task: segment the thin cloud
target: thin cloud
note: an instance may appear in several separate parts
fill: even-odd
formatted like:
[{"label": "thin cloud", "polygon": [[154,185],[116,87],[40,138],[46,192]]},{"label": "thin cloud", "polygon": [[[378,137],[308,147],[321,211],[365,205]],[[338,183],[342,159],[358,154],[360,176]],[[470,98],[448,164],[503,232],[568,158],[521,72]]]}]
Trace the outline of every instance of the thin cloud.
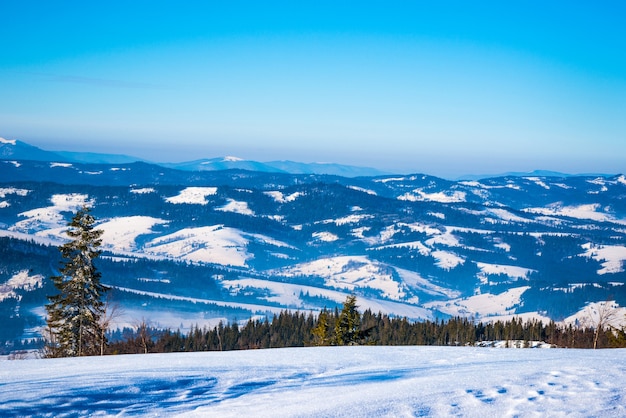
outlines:
[{"label": "thin cloud", "polygon": [[167,87],[159,85],[148,83],[112,79],[88,77],[72,75],[41,73],[33,73],[46,78],[48,81],[58,83],[67,83],[87,85],[101,87],[107,87],[127,89],[143,89],[160,90],[167,89]]}]

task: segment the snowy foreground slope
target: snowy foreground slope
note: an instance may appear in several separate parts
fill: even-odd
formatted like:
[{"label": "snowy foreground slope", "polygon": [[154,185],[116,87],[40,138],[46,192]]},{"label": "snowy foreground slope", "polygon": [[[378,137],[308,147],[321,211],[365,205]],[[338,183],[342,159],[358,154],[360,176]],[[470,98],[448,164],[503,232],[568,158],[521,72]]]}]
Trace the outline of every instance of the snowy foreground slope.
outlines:
[{"label": "snowy foreground slope", "polygon": [[626,350],[498,349],[456,347],[375,347],[278,348],[252,351],[141,355],[70,359],[7,361],[0,363],[0,416],[197,416],[242,417],[337,416],[354,417],[393,416],[472,416],[489,417],[522,416],[626,416]]}]

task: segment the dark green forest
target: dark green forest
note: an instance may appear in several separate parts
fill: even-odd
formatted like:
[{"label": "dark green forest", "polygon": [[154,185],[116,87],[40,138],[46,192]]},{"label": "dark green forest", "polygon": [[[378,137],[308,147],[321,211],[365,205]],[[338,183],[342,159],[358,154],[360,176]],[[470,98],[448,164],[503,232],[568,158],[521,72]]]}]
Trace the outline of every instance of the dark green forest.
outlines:
[{"label": "dark green forest", "polygon": [[[529,347],[531,341],[542,341],[558,348],[594,348],[595,329],[591,327],[579,327],[558,325],[553,320],[546,324],[540,321],[532,320],[525,322],[519,319],[489,323],[475,322],[470,319],[457,317],[447,320],[412,322],[404,318],[397,318],[367,310],[361,313],[356,309],[356,298],[350,296],[342,309],[324,310],[319,314],[285,311],[264,320],[250,320],[243,326],[221,323],[212,329],[196,327],[184,334],[179,331],[154,329],[143,324],[135,329],[118,330],[110,335],[111,341],[107,354],[156,353],[207,351],[219,351],[331,345],[383,345],[392,346],[413,345],[458,346],[490,345],[493,341],[510,341],[510,346]],[[598,348],[615,348],[626,347],[626,330],[608,327],[598,332]]]},{"label": "dark green forest", "polygon": [[[520,319],[483,323],[460,317],[442,320],[415,322],[367,310],[359,313],[356,298],[351,295],[341,309],[325,310],[316,315],[312,313],[284,311],[270,318],[249,320],[245,325],[221,322],[213,328],[193,327],[187,334],[177,330],[153,328],[144,322],[133,328],[118,329],[108,333],[109,344],[106,351],[106,355],[127,354],[239,350],[333,345],[377,345],[398,346],[417,345],[444,346],[490,346],[496,341],[507,341],[506,346],[523,348],[530,347],[532,341],[541,341],[558,348],[593,348],[596,330],[592,327],[568,326],[534,320],[524,322]],[[626,348],[626,330],[607,327],[598,332],[598,348]],[[44,342],[41,338],[27,341],[6,342],[0,349],[0,354],[43,347]]]}]

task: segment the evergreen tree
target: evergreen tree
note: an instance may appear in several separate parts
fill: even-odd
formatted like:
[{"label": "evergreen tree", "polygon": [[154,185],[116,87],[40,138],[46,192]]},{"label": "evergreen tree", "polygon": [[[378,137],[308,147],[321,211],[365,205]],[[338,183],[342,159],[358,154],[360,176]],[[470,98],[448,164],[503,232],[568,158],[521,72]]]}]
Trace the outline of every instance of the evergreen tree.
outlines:
[{"label": "evergreen tree", "polygon": [[51,278],[59,293],[48,298],[50,302],[46,307],[48,316],[47,321],[50,338],[47,355],[51,357],[67,357],[93,355],[101,353],[106,343],[102,325],[105,314],[105,304],[102,299],[108,289],[100,283],[100,274],[93,262],[100,254],[101,236],[104,231],[94,229],[95,220],[88,207],[83,206],[68,224],[67,236],[72,240],[59,247],[63,259],[60,274]]},{"label": "evergreen tree", "polygon": [[356,296],[351,295],[346,298],[343,308],[336,321],[334,339],[335,345],[349,345],[358,344],[360,339],[360,314],[357,309],[356,300]]},{"label": "evergreen tree", "polygon": [[312,331],[314,345],[321,346],[329,345],[330,341],[329,330],[329,314],[325,308],[319,315],[317,320],[317,324]]}]

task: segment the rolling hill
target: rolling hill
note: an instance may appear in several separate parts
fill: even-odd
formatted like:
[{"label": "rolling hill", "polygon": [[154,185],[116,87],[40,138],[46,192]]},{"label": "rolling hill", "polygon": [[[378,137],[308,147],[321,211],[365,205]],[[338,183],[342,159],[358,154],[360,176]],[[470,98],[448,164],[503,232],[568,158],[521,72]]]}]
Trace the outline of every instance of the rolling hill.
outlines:
[{"label": "rolling hill", "polygon": [[426,175],[355,177],[240,170],[186,171],[143,162],[112,164],[7,159],[0,162],[0,315],[6,325],[0,340],[36,336],[40,332],[47,295],[54,291],[47,279],[58,268],[59,256],[56,246],[63,242],[66,224],[79,206],[89,203],[103,233],[103,256],[97,261],[105,283],[112,287],[111,297],[121,308],[115,324],[130,327],[143,319],[158,327],[185,328],[273,315],[283,309],[313,311],[342,304],[347,294],[356,293],[360,307],[416,320],[465,316],[484,321],[519,317],[579,323],[592,320],[597,303],[611,301],[619,311],[626,305],[626,178],[622,176],[511,176],[468,181],[450,181]]}]

